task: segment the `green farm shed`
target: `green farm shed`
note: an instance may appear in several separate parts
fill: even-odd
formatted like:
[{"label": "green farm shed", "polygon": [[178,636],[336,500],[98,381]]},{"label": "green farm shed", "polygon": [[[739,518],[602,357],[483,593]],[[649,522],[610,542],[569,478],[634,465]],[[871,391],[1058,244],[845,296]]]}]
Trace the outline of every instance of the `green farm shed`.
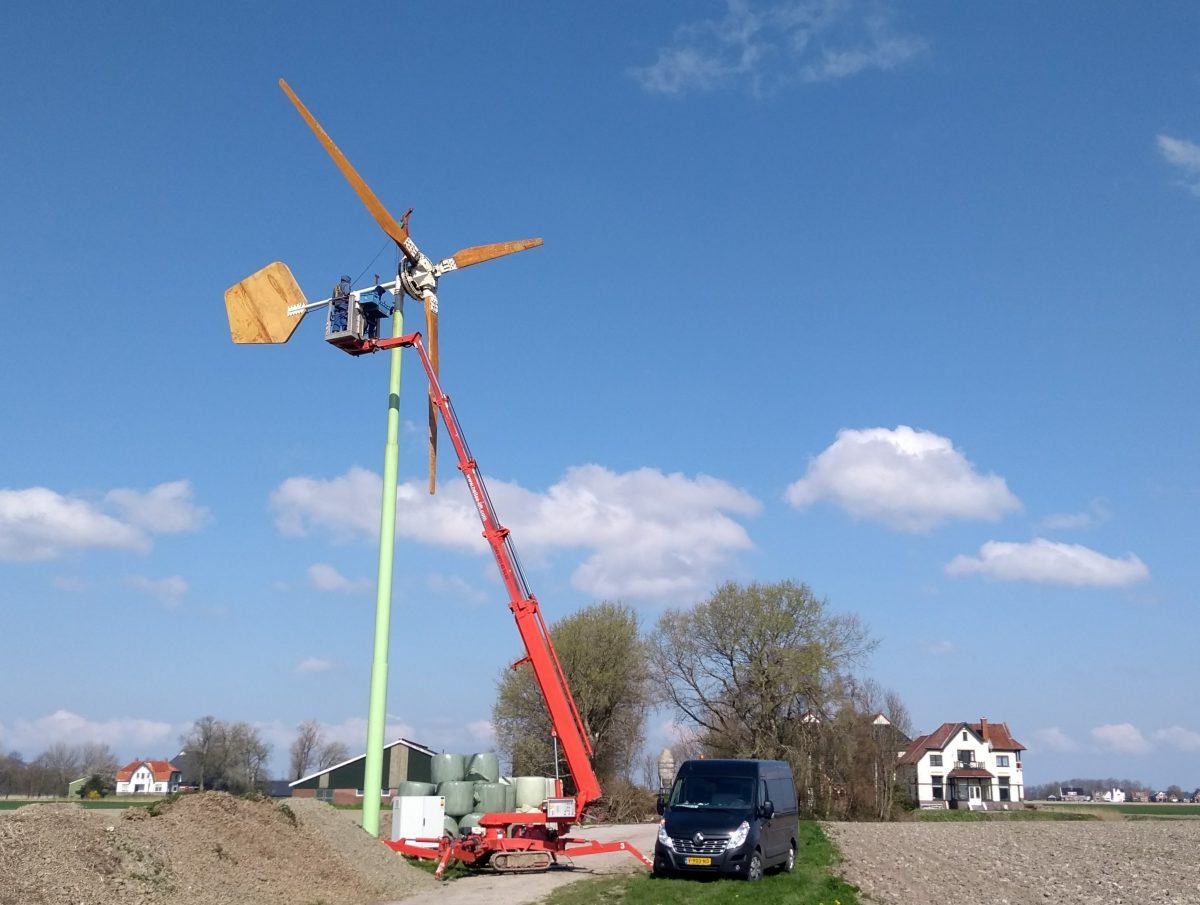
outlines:
[{"label": "green farm shed", "polygon": [[[362,754],[289,783],[293,797],[310,797],[338,804],[352,804],[361,802],[363,794],[366,755]],[[383,752],[383,767],[382,800],[389,800],[394,796],[400,782],[432,782],[431,765],[435,752],[426,746],[401,738],[385,745]]]}]

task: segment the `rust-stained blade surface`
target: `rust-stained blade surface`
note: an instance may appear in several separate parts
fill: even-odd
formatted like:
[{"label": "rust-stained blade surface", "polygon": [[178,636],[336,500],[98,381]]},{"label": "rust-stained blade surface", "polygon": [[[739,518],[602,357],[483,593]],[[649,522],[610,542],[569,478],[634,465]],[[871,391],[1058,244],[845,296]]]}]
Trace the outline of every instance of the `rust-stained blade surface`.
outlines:
[{"label": "rust-stained blade surface", "polygon": [[[434,495],[436,488],[436,468],[438,429],[437,424],[438,411],[433,399],[431,386],[428,404],[429,468],[429,494]],[[425,299],[426,329],[430,362],[434,374],[439,375],[438,329],[438,315],[431,298],[428,294]]]},{"label": "rust-stained blade surface", "polygon": [[409,259],[415,262],[416,258],[409,249],[405,248],[405,241],[408,237],[408,230],[391,215],[383,204],[353,167],[345,156],[286,82],[281,78],[278,83],[299,112],[381,228],[395,241]]},{"label": "rust-stained blade surface", "polygon": [[232,341],[238,344],[270,344],[287,342],[303,318],[303,313],[294,316],[286,313],[289,306],[306,304],[306,299],[288,267],[281,262],[274,262],[226,290],[225,300]]},{"label": "rust-stained blade surface", "polygon": [[462,268],[543,245],[543,239],[539,238],[529,239],[476,246],[460,250],[442,262],[443,269],[448,270]]}]

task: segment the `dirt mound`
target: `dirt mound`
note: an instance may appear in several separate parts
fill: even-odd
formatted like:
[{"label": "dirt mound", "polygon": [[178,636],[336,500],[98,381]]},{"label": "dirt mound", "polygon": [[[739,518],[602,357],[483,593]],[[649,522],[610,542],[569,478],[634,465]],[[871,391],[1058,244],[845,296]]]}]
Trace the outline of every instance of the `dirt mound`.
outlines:
[{"label": "dirt mound", "polygon": [[320,802],[293,799],[282,802],[237,799],[222,792],[186,796],[148,811],[137,807],[124,811],[86,810],[77,805],[30,805],[0,818],[0,905],[222,905],[233,902],[255,905],[296,905],[300,903],[359,905],[403,898],[437,884],[429,875],[412,867],[354,824],[352,817]]}]

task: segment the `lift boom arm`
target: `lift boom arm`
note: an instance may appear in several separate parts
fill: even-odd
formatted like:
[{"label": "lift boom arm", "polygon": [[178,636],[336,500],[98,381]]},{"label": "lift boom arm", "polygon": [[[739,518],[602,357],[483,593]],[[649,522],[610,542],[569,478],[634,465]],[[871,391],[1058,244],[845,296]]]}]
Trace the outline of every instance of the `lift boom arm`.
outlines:
[{"label": "lift boom arm", "polygon": [[508,529],[500,524],[478,466],[467,445],[449,397],[443,391],[418,333],[371,343],[363,352],[397,345],[415,346],[429,381],[432,401],[439,410],[458,458],[458,466],[466,480],[483,526],[483,535],[493,552],[509,597],[509,608],[513,614],[526,651],[525,661],[531,666],[549,713],[552,728],[561,745],[568,769],[575,782],[575,820],[579,819],[587,805],[599,797],[602,791],[590,761],[592,749],[566,678],[562,670],[536,598],[528,589]]}]

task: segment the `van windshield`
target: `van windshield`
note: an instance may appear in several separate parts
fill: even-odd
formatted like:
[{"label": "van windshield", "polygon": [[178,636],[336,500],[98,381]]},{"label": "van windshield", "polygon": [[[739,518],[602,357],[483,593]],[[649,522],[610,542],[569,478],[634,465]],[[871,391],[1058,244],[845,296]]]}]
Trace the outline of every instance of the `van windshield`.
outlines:
[{"label": "van windshield", "polygon": [[729,809],[749,808],[753,803],[753,779],[749,777],[733,777],[709,775],[689,775],[678,779],[672,788],[668,803],[668,807],[704,809],[708,808]]}]

